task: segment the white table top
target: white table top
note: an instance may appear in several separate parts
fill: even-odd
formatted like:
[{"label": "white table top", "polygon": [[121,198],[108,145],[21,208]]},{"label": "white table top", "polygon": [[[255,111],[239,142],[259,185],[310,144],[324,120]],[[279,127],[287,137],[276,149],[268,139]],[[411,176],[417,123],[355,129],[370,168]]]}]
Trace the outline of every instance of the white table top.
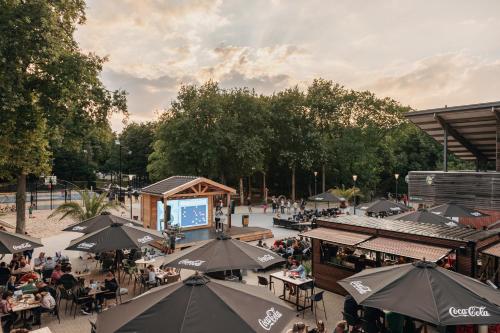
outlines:
[{"label": "white table top", "polygon": [[297,277],[298,278],[292,278],[290,277],[288,271],[285,277],[283,274],[283,271],[279,271],[281,272],[276,272],[269,275],[272,276],[272,277],[298,286],[308,283],[312,282],[313,280],[309,278],[302,279]]},{"label": "white table top", "polygon": [[134,262],[137,264],[143,264],[145,265],[150,264],[155,262],[155,258],[149,259],[151,260],[146,260],[143,258],[139,259]]}]

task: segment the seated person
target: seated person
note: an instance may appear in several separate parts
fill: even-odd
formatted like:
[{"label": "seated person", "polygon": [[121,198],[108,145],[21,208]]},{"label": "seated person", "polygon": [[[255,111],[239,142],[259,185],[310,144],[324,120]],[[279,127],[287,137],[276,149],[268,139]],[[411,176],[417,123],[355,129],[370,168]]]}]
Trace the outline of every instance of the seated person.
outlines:
[{"label": "seated person", "polygon": [[55,262],[60,264],[64,263],[68,263],[69,262],[69,258],[65,255],[63,255],[61,251],[57,251],[54,258]]},{"label": "seated person", "polygon": [[383,318],[384,314],[384,312],[379,309],[370,307],[364,307],[363,318],[366,323],[366,330],[365,328],[366,333],[377,333],[381,331],[382,331],[382,323],[381,318]]},{"label": "seated person", "polygon": [[305,268],[302,264],[302,263],[295,260],[293,266],[295,267],[291,269],[290,272],[295,273],[300,276],[301,279],[305,279],[306,277],[306,272]]},{"label": "seated person", "polygon": [[345,333],[346,331],[347,325],[345,321],[341,321],[337,323],[335,328],[333,332],[334,333]]},{"label": "seated person", "polygon": [[6,291],[2,294],[2,298],[0,302],[0,312],[3,316],[2,317],[2,327],[4,332],[10,332],[13,324],[18,319],[18,314],[12,311],[13,301],[12,292]]},{"label": "seated person", "polygon": [[150,284],[156,284],[156,273],[153,265],[149,265],[146,270],[145,273],[147,276],[147,282]]},{"label": "seated person", "polygon": [[12,271],[12,274],[15,275],[20,275],[26,273],[28,273],[32,271],[32,269],[30,265],[25,262],[27,261],[22,260],[19,264],[19,268],[16,269]]},{"label": "seated person", "polygon": [[11,272],[9,268],[8,269],[5,262],[1,262],[0,265],[0,285],[5,285],[8,281],[11,275]]},{"label": "seated person", "polygon": [[62,271],[61,266],[60,264],[56,264],[53,271],[51,275],[51,281],[57,284],[57,283],[61,277],[64,273]]},{"label": "seated person", "polygon": [[[86,288],[84,285],[85,280],[82,279],[78,280],[76,285],[73,291],[77,299],[78,304],[80,304],[81,308],[80,310],[82,314],[86,315],[90,315],[92,311],[92,307],[94,303],[94,301],[93,297],[88,295],[90,288]],[[99,296],[97,294],[96,298],[96,302],[99,302],[100,300]]]},{"label": "seated person", "polygon": [[51,257],[47,257],[47,258],[44,265],[43,266],[43,270],[47,270],[46,271],[50,270],[54,270],[56,264],[55,260]]},{"label": "seated person", "polygon": [[16,280],[17,280],[16,276],[12,275],[11,275],[6,285],[6,289],[9,291],[14,292],[16,289]]},{"label": "seated person", "polygon": [[24,294],[30,294],[34,293],[38,291],[38,289],[34,281],[35,280],[29,280],[27,283],[18,288],[19,291],[20,289],[23,293]]},{"label": "seated person", "polygon": [[40,252],[39,256],[34,259],[34,266],[38,268],[39,267],[41,267],[46,263],[45,252]]},{"label": "seated person", "polygon": [[76,279],[71,272],[71,267],[67,267],[64,271],[64,272],[58,280],[57,283],[59,285],[63,285],[63,287],[67,290],[71,289],[77,284],[77,280]]},{"label": "seated person", "polygon": [[358,309],[359,311],[360,307],[353,297],[350,295],[346,295],[344,301],[344,309],[343,311],[345,315],[347,322],[352,326],[359,323],[360,322],[358,314]]},{"label": "seated person", "polygon": [[34,322],[33,325],[40,325],[41,321],[41,314],[45,312],[49,312],[53,310],[56,306],[56,302],[53,296],[48,292],[44,291],[36,295],[36,299],[40,301],[40,306],[36,308],[33,309],[34,318]]},{"label": "seated person", "polygon": [[14,253],[13,256],[9,265],[9,267],[11,270],[11,271],[15,270],[19,268],[19,264],[20,258],[19,254]]},{"label": "seated person", "polygon": [[104,289],[111,292],[116,292],[118,288],[118,283],[114,275],[111,271],[110,272],[109,270],[105,276],[104,285]]},{"label": "seated person", "polygon": [[21,276],[18,282],[22,284],[27,282],[30,280],[37,280],[40,278],[38,274],[35,272],[31,271]]}]

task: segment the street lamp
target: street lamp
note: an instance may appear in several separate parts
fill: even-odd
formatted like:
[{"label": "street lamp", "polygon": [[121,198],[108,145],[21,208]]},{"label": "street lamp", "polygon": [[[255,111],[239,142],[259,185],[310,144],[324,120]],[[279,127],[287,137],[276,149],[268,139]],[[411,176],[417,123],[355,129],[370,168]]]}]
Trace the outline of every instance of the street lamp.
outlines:
[{"label": "street lamp", "polygon": [[315,195],[317,195],[317,176],[318,172],[316,171],[314,171],[314,177],[315,191]]},{"label": "street lamp", "polygon": [[353,175],[352,177],[354,184],[354,201],[353,212],[355,216],[356,214],[356,182],[358,177],[357,175]]},{"label": "street lamp", "polygon": [[[130,205],[130,219],[132,219],[133,218],[132,205],[133,204],[132,199],[132,187],[129,186],[130,190],[129,189]],[[129,185],[130,183],[130,181],[131,183],[133,179],[133,175],[128,174],[130,175],[128,175],[129,181]],[[131,153],[130,151],[129,153]]]},{"label": "street lamp", "polygon": [[120,202],[121,197],[122,179],[121,161],[121,143],[119,139],[116,139],[115,142],[115,144],[119,146],[119,188],[118,201]]},{"label": "street lamp", "polygon": [[396,185],[396,202],[398,202],[398,184],[399,174],[397,173],[395,174],[394,174]]},{"label": "street lamp", "polygon": [[86,187],[89,188],[89,156],[87,149],[83,149],[83,152],[86,156]]}]

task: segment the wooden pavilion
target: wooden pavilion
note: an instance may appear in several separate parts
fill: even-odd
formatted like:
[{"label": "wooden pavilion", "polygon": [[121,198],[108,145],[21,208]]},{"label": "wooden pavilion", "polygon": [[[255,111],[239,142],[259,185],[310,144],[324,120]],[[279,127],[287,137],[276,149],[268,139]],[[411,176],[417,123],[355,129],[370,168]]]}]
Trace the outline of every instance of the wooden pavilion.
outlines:
[{"label": "wooden pavilion", "polygon": [[[153,229],[157,229],[158,209],[158,201],[162,201],[165,213],[169,200],[200,198],[208,198],[208,225],[192,227],[188,229],[195,229],[212,228],[214,219],[213,212],[216,198],[225,198],[225,203],[229,208],[230,202],[231,194],[235,194],[237,190],[203,177],[185,176],[173,176],[150,185],[142,189],[141,204],[141,219],[144,226]],[[231,228],[231,214],[228,214],[227,224]]]}]

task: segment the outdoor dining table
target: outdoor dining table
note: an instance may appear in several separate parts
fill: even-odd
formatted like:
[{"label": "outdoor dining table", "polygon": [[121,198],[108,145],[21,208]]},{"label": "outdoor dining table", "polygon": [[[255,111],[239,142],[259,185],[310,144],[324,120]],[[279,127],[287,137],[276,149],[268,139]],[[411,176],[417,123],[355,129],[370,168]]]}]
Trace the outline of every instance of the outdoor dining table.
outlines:
[{"label": "outdoor dining table", "polygon": [[[302,279],[298,277],[296,278],[289,275],[290,274],[283,271],[270,274],[269,282],[269,289],[271,290],[272,283],[272,279],[282,280],[283,284],[283,293],[278,297],[287,302],[295,305],[298,311],[302,311],[306,309],[311,308],[312,310],[312,302],[306,306],[299,304],[299,295],[300,287],[309,283],[313,283],[313,280],[309,278]],[[291,301],[286,298],[286,291],[285,287],[286,283],[296,286],[296,293],[295,302]]]},{"label": "outdoor dining table", "polygon": [[150,258],[152,259],[147,260],[143,258],[137,260],[134,262],[138,265],[144,265],[145,268],[146,266],[155,262],[155,258]]},{"label": "outdoor dining table", "polygon": [[35,301],[34,295],[30,294],[31,295],[25,295],[29,297],[24,297],[20,300],[16,300],[12,307],[12,312],[19,312],[21,320],[24,322],[26,321],[26,312],[34,309],[40,307],[40,303],[37,301]]}]

